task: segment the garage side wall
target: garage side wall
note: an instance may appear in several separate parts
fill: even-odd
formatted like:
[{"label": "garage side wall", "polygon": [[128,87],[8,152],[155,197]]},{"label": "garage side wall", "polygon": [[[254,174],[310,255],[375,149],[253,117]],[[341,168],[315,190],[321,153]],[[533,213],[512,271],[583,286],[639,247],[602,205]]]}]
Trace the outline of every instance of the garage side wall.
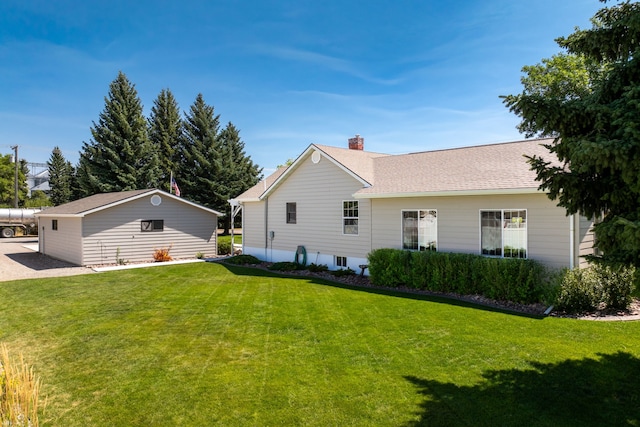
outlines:
[{"label": "garage side wall", "polygon": [[[82,218],[69,218],[41,217],[39,220],[39,251],[47,256],[79,265],[83,265],[82,252]],[[56,225],[54,227],[54,220]]]},{"label": "garage side wall", "polygon": [[[120,261],[152,261],[155,249],[171,247],[170,254],[173,258],[193,258],[200,252],[207,256],[214,256],[217,251],[217,215],[171,198],[161,196],[162,202],[157,206],[152,205],[151,196],[138,199],[87,215],[84,219],[82,234],[83,235],[84,265],[111,264]],[[142,231],[142,221],[162,221],[162,228],[151,231]]]}]

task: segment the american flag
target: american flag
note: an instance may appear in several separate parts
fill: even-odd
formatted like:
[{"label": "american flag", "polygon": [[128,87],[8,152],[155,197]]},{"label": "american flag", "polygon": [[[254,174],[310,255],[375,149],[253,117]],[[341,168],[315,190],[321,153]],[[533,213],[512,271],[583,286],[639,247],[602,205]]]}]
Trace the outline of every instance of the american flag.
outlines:
[{"label": "american flag", "polygon": [[177,184],[177,183],[173,177],[171,177],[171,188],[173,189],[174,193],[176,196],[180,196],[180,190]]}]

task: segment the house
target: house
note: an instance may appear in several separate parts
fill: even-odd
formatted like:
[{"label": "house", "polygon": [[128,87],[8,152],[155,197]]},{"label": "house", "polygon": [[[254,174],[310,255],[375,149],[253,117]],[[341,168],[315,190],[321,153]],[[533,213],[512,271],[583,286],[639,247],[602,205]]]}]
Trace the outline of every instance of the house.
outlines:
[{"label": "house", "polygon": [[358,135],[350,140],[348,149],[312,144],[287,168],[282,168],[230,202],[243,208],[243,252],[271,262],[301,260],[300,253],[306,252],[308,263],[326,264],[333,269],[348,267],[357,271],[359,266],[366,263],[368,253],[379,248],[475,253],[495,257],[529,258],[538,260],[552,268],[573,267],[585,263],[581,256],[593,252],[592,222],[577,215],[568,215],[541,191],[525,155],[538,155],[550,160],[550,152],[542,145],[552,140],[531,140],[398,155],[389,155],[364,151],[364,138]]},{"label": "house", "polygon": [[46,209],[36,214],[39,222],[39,250],[43,254],[79,265],[92,265],[116,263],[126,261],[152,261],[155,249],[171,247],[170,254],[173,258],[193,258],[199,252],[209,256],[215,255],[217,251],[217,219],[220,213],[157,189],[148,189],[98,194],[55,207]]}]

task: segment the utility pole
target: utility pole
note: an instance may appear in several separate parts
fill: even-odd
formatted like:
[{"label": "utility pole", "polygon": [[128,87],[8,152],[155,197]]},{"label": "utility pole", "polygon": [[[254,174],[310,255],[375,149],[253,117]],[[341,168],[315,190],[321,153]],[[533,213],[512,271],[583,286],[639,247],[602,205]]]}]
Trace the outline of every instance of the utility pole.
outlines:
[{"label": "utility pole", "polygon": [[18,206],[18,194],[19,186],[18,182],[19,176],[19,170],[18,149],[18,145],[16,145],[10,148],[15,151],[14,158],[15,169],[14,186],[14,206],[17,210]]}]

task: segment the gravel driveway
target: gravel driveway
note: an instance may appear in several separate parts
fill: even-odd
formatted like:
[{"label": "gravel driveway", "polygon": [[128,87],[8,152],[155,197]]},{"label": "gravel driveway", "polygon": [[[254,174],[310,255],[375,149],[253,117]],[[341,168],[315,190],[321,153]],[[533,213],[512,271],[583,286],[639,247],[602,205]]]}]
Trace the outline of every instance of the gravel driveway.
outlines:
[{"label": "gravel driveway", "polygon": [[94,271],[85,267],[81,267],[62,261],[57,260],[41,254],[37,250],[38,242],[37,237],[23,237],[19,238],[0,238],[0,282],[5,281],[33,278],[54,277],[93,273]]}]

